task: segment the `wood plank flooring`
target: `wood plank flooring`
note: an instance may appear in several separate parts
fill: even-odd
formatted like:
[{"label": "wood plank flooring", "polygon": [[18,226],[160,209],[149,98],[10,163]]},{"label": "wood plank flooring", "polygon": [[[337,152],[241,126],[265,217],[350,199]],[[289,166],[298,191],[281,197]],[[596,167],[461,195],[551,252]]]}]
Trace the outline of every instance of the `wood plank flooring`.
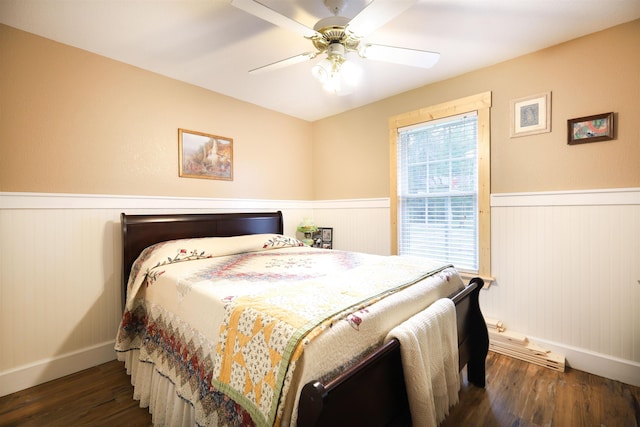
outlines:
[{"label": "wood plank flooring", "polygon": [[151,416],[146,409],[140,408],[138,401],[133,400],[133,389],[123,363],[116,360],[0,398],[0,426],[18,426],[33,427],[50,426],[54,427],[99,426],[116,427],[120,426],[135,427],[151,426]]},{"label": "wood plank flooring", "polygon": [[640,427],[640,388],[568,368],[563,373],[496,353],[490,351],[487,360],[487,387],[483,390],[464,383],[460,395],[460,402],[453,407],[441,427],[473,426],[494,427],[527,427],[532,426],[583,427]]},{"label": "wood plank flooring", "polygon": [[[491,427],[518,427],[541,426],[571,427],[578,426],[640,427],[640,388],[570,369],[562,373],[491,352],[487,360],[487,388],[481,389],[463,383],[459,404],[452,408],[442,427],[476,426]],[[0,426],[51,426],[55,427],[98,426],[146,427],[151,425],[151,416],[132,399],[133,388],[121,362],[113,361],[78,373],[0,398]]]}]

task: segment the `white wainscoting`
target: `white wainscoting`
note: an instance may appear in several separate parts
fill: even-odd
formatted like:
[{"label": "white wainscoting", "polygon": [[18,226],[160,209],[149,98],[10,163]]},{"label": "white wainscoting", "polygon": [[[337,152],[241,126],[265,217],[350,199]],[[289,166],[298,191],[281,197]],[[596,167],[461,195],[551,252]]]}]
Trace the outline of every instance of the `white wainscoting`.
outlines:
[{"label": "white wainscoting", "polygon": [[114,359],[114,338],[121,315],[121,256],[120,213],[136,214],[155,213],[266,211],[283,210],[285,234],[296,235],[296,226],[305,217],[314,217],[314,206],[318,204],[316,223],[334,227],[335,248],[383,253],[388,250],[388,199],[325,202],[164,197],[24,193],[0,193],[0,396],[4,395]]},{"label": "white wainscoting", "polygon": [[[283,210],[286,234],[294,235],[297,224],[305,217],[312,217],[319,226],[334,227],[334,248],[387,255],[390,247],[389,198],[316,201],[261,200],[25,193],[0,193],[0,396],[114,359],[113,341],[121,313],[120,264],[120,213],[154,213],[261,211]],[[521,332],[567,357],[570,366],[637,385],[640,381],[640,262],[640,189],[587,192],[492,195],[493,273],[498,282],[481,294],[481,303],[486,316],[502,319],[511,330]]]},{"label": "white wainscoting", "polygon": [[565,356],[569,365],[575,368],[640,386],[640,189],[609,190],[492,195],[492,272],[497,281],[481,295],[481,306],[486,316],[504,321],[508,329],[525,334],[533,341]]},{"label": "white wainscoting", "polygon": [[333,200],[317,201],[313,203],[314,219],[317,225],[323,227],[333,227],[333,245],[335,249],[383,255],[390,255],[390,210],[388,197],[379,199]]}]

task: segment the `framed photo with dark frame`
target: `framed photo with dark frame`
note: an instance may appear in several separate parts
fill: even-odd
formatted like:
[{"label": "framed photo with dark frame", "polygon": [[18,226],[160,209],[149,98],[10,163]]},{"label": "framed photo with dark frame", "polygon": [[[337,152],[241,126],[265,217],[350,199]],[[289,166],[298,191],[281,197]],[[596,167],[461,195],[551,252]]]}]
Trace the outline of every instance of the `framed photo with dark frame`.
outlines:
[{"label": "framed photo with dark frame", "polygon": [[614,139],[614,112],[595,115],[572,119],[568,120],[568,144],[572,145],[609,140]]},{"label": "framed photo with dark frame", "polygon": [[511,101],[510,116],[510,137],[518,137],[535,134],[551,132],[551,92],[544,93],[517,99]]},{"label": "framed photo with dark frame", "polygon": [[329,227],[318,227],[318,230],[314,233],[313,237],[314,243],[314,247],[317,247],[327,249],[332,249],[333,235],[333,228]]},{"label": "framed photo with dark frame", "polygon": [[179,129],[179,177],[211,179],[233,181],[233,139],[225,137],[189,130]]}]

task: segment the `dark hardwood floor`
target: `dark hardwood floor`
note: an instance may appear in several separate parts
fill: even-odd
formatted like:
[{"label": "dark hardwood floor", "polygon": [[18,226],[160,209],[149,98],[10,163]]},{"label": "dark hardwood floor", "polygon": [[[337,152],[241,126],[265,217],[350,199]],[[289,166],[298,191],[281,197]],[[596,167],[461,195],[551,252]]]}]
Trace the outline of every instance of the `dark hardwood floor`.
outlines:
[{"label": "dark hardwood floor", "polygon": [[[640,427],[640,388],[570,369],[562,373],[490,352],[487,361],[487,386],[484,390],[464,383],[460,395],[460,403],[453,408],[441,427],[476,426],[490,427],[567,426]],[[121,426],[134,427],[151,425],[151,416],[132,399],[132,386],[121,362],[113,361],[78,373],[0,398],[0,426]]]},{"label": "dark hardwood floor", "polygon": [[499,427],[527,427],[531,426],[580,427],[640,427],[640,388],[568,368],[562,373],[495,353],[490,352],[487,361],[487,385],[485,390],[464,383],[461,391],[459,404],[453,407],[441,427],[468,426]]}]

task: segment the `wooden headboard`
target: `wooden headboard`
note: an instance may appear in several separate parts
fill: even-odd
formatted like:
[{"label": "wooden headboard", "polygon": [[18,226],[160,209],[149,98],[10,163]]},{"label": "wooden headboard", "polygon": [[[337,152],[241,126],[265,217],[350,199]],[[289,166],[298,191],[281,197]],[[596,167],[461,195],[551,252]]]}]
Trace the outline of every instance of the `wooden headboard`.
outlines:
[{"label": "wooden headboard", "polygon": [[[281,210],[276,212],[248,213],[187,214],[133,215],[121,214],[121,223],[123,250],[122,277],[123,289],[126,297],[126,288],[132,266],[139,255],[145,248],[159,242],[184,238],[215,237],[227,237],[240,235],[270,233],[283,234],[283,219]],[[127,300],[123,298],[123,304]]]}]

